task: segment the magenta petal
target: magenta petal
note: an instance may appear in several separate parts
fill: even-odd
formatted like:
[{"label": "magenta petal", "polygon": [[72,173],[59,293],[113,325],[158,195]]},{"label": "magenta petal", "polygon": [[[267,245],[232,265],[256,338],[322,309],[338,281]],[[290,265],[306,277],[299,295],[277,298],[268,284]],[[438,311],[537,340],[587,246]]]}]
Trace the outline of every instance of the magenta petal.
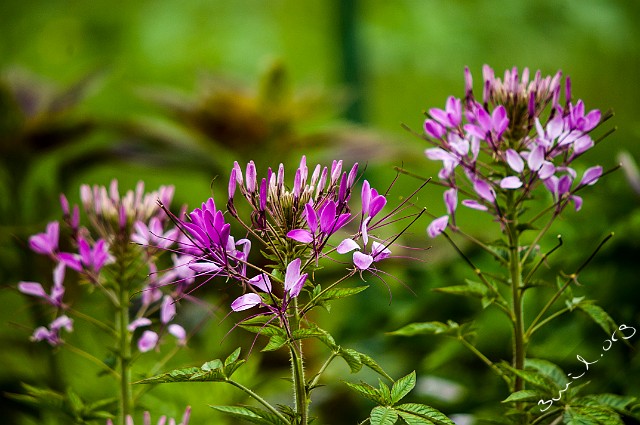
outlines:
[{"label": "magenta petal", "polygon": [[482,204],[475,200],[464,200],[460,203],[465,206],[469,208],[476,209],[474,210],[487,211],[488,207]]},{"label": "magenta petal", "polygon": [[163,324],[167,324],[169,322],[175,317],[176,313],[176,309],[175,302],[171,296],[167,295],[163,299],[160,314],[160,319]]},{"label": "magenta petal", "polygon": [[288,289],[288,290],[290,297],[294,298],[298,296],[306,281],[308,274],[304,272],[299,278],[293,285],[292,287]]},{"label": "magenta petal", "polygon": [[305,204],[305,209],[306,219],[311,233],[315,233],[317,229],[318,223],[316,212],[313,207],[313,206],[310,201],[309,203]]},{"label": "magenta petal", "polygon": [[371,191],[369,182],[365,179],[362,185],[361,195],[362,207],[362,213],[366,215],[369,211],[369,207],[371,196]]},{"label": "magenta petal", "polygon": [[133,320],[128,326],[127,329],[131,332],[140,327],[148,326],[152,323],[150,319],[145,317],[144,317]]},{"label": "magenta petal", "polygon": [[575,211],[579,211],[581,208],[583,203],[583,199],[580,196],[574,195],[570,197],[571,200],[574,204]]},{"label": "magenta petal", "polygon": [[367,254],[365,254],[359,251],[355,251],[353,255],[353,260],[354,264],[357,268],[361,270],[365,270],[368,269],[373,262],[373,257]]},{"label": "magenta petal", "polygon": [[47,294],[40,283],[32,282],[18,282],[18,290],[23,293],[29,295],[45,298],[47,298]]},{"label": "magenta petal", "polygon": [[541,146],[538,145],[531,151],[527,159],[528,166],[530,170],[534,171],[538,171],[542,165],[545,158],[545,149]]},{"label": "magenta petal", "polygon": [[520,188],[523,184],[520,179],[516,176],[510,176],[503,178],[500,182],[500,187],[504,189],[515,189]]},{"label": "magenta petal", "polygon": [[288,237],[302,243],[309,243],[313,241],[313,236],[309,231],[302,229],[295,229],[293,230],[292,230],[287,233],[287,237]]},{"label": "magenta petal", "polygon": [[600,166],[595,166],[586,170],[580,182],[580,186],[585,185],[592,185],[596,183],[603,173],[603,168]]},{"label": "magenta petal", "polygon": [[249,283],[267,293],[271,293],[272,287],[270,279],[268,275],[264,273],[261,273],[253,278],[249,279]]},{"label": "magenta petal", "polygon": [[334,201],[327,201],[322,208],[320,219],[320,227],[321,231],[327,234],[331,233],[335,224],[336,214],[336,205]]},{"label": "magenta petal", "polygon": [[373,242],[372,243],[372,251],[371,253],[374,259],[375,262],[380,261],[387,258],[391,256],[391,251],[387,248],[386,248],[384,244],[375,241]]},{"label": "magenta petal", "polygon": [[149,330],[145,330],[137,343],[139,351],[143,353],[151,350],[156,347],[158,342],[159,338],[158,334]]},{"label": "magenta petal", "polygon": [[186,341],[186,333],[185,329],[181,326],[177,324],[172,324],[167,327],[167,331],[178,339],[179,344],[184,344]]},{"label": "magenta petal", "polygon": [[198,273],[215,273],[221,270],[221,267],[216,264],[212,262],[191,262],[193,263],[188,263],[188,267],[192,270]]},{"label": "magenta petal", "polygon": [[83,272],[83,267],[80,260],[80,255],[74,254],[64,252],[59,254],[58,255],[58,259],[68,267],[79,272]]},{"label": "magenta petal", "polygon": [[261,304],[262,301],[260,296],[254,293],[247,293],[237,298],[232,302],[231,306],[232,310],[236,312],[246,310],[255,306]]},{"label": "magenta petal", "polygon": [[556,168],[551,161],[544,161],[539,171],[538,170],[538,175],[540,179],[545,180],[549,178],[555,174]]},{"label": "magenta petal", "polygon": [[441,217],[437,218],[431,222],[427,229],[428,235],[432,238],[434,238],[443,232],[446,228],[450,217],[446,215]]},{"label": "magenta petal", "polygon": [[521,173],[524,169],[524,162],[521,156],[513,149],[508,149],[505,153],[507,163],[512,169],[518,173]]},{"label": "magenta petal", "polygon": [[382,208],[386,205],[387,201],[386,197],[382,195],[377,195],[372,200],[370,204],[370,208],[369,213],[370,217],[374,217],[378,212],[382,210]]},{"label": "magenta petal", "polygon": [[451,188],[444,192],[444,199],[448,214],[453,215],[456,209],[457,205],[458,198],[457,195],[457,191],[455,188]]},{"label": "magenta petal", "polygon": [[293,288],[300,278],[300,272],[301,262],[300,258],[296,258],[288,264],[285,275],[284,289],[289,292]]},{"label": "magenta petal", "polygon": [[360,247],[357,242],[351,239],[345,239],[337,246],[336,251],[340,254],[344,254],[351,251],[355,249],[360,249]]},{"label": "magenta petal", "polygon": [[481,198],[492,203],[495,199],[495,193],[493,189],[490,184],[485,181],[480,179],[476,179],[473,183],[474,190]]}]

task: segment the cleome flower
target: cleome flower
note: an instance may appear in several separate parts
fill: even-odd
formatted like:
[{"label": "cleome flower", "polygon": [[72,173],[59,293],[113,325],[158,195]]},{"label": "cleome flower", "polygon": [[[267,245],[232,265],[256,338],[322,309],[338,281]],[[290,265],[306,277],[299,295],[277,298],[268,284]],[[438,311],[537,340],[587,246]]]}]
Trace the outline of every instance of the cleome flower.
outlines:
[{"label": "cleome flower", "polygon": [[455,230],[455,214],[459,193],[464,193],[466,199],[460,200],[463,206],[501,216],[500,204],[510,191],[519,191],[518,202],[524,202],[537,186],[545,187],[551,195],[557,215],[570,201],[578,211],[583,202],[575,193],[578,189],[595,183],[602,174],[602,168],[598,166],[588,168],[580,182],[576,181],[576,172],[572,167],[572,162],[595,145],[589,133],[603,121],[599,110],[586,111],[583,100],[572,103],[571,82],[568,77],[564,87],[565,103],[560,102],[562,73],[544,77],[538,70],[530,81],[529,70],[525,68],[520,75],[517,68],[506,71],[502,79],[496,78],[492,69],[485,65],[483,69],[483,94],[481,103],[474,97],[470,70],[465,68],[465,99],[448,98],[444,109],[431,108],[423,126],[426,138],[434,146],[424,151],[428,159],[443,162],[438,176],[447,188],[444,197],[447,214],[434,219],[426,231],[430,237],[435,237],[449,227]]}]

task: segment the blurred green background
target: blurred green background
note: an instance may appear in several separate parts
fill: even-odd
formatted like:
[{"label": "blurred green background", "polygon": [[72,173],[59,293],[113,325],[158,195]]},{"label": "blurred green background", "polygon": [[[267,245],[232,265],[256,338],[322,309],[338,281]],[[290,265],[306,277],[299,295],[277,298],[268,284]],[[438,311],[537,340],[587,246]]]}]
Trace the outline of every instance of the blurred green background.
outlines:
[{"label": "blurred green background", "polygon": [[[313,163],[337,158],[368,165],[364,176],[381,189],[390,183],[397,165],[426,177],[436,175],[438,164],[427,162],[422,153],[426,144],[401,128],[401,122],[420,132],[425,109],[443,106],[447,95],[463,96],[463,68],[469,65],[479,91],[482,64],[490,64],[499,73],[514,66],[553,74],[558,68],[572,78],[574,98],[583,98],[588,108],[613,109],[616,115],[605,127],[619,129],[583,158],[585,167],[598,163],[609,169],[618,164],[621,151],[640,159],[640,123],[637,103],[640,98],[640,2],[633,0],[539,0],[534,2],[425,0],[399,1],[249,1],[141,0],[134,2],[29,0],[0,2],[0,141],[2,160],[0,175],[0,391],[19,391],[18,382],[56,382],[52,364],[90,399],[110,392],[106,379],[87,380],[95,371],[65,351],[57,352],[55,363],[47,363],[49,348],[27,341],[33,325],[26,309],[29,301],[14,288],[19,280],[46,280],[51,272],[25,248],[28,235],[42,231],[47,221],[60,216],[56,197],[61,191],[77,202],[79,183],[104,184],[117,177],[123,191],[143,179],[150,191],[163,183],[176,185],[176,203],[195,207],[213,193],[224,196],[231,163],[255,159],[261,171],[282,161],[292,166],[305,152]],[[436,338],[402,339],[381,334],[413,321],[469,320],[482,310],[477,304],[430,291],[470,276],[449,245],[425,237],[426,220],[417,224],[406,238],[409,244],[431,250],[418,254],[423,261],[397,267],[396,273],[416,294],[393,282],[391,304],[385,287],[376,285],[359,300],[341,302],[325,317],[339,342],[369,353],[397,377],[416,369],[422,379],[414,398],[432,404],[449,414],[477,412],[486,401],[505,398],[504,388],[476,359],[452,342]],[[570,212],[550,232],[563,234],[565,246],[549,263],[551,271],[573,271],[607,233],[617,233],[583,275],[581,291],[600,302],[618,323],[640,326],[637,262],[640,254],[640,197],[621,169],[583,193],[586,202],[580,214]],[[539,336],[531,354],[553,360],[569,370],[575,365],[575,355],[596,356],[606,335],[583,317],[575,315],[554,322],[554,328]],[[155,388],[146,402],[155,415],[178,415],[187,402],[194,407],[193,423],[224,423],[206,404],[229,404],[241,399],[240,395],[218,386],[169,386]],[[221,309],[187,351],[173,361],[173,366],[195,365],[227,354],[251,337],[237,330],[220,343],[234,319],[222,320],[229,302],[217,288],[205,288],[202,293]],[[640,360],[633,349],[621,346],[610,352],[590,377],[592,391],[640,395]],[[336,384],[321,392],[313,407],[323,413],[323,423],[356,423],[371,407]],[[491,311],[483,313],[478,345],[492,358],[509,355],[508,330]],[[265,389],[282,387],[282,360],[256,353],[245,379]],[[41,423],[28,409],[2,397],[2,409],[10,423]],[[428,185],[415,202],[439,216],[444,210],[440,188]],[[395,203],[420,183],[404,176],[393,190]],[[482,234],[489,227],[469,214],[466,225]],[[341,364],[330,373],[341,379],[371,379],[347,376],[349,370]],[[344,419],[329,416],[336,411],[344,412]],[[252,374],[261,367],[267,378]]]}]

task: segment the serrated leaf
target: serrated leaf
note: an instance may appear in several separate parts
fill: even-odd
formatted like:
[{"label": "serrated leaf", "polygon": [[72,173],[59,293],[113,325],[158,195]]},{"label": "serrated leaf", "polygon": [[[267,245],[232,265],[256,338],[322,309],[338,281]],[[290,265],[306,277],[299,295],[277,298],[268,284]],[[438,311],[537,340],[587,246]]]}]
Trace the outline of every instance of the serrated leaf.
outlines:
[{"label": "serrated leaf", "polygon": [[537,371],[531,370],[519,370],[514,368],[506,365],[511,372],[536,388],[542,391],[546,394],[557,394],[560,389],[549,377]]},{"label": "serrated leaf", "polygon": [[525,368],[533,369],[548,377],[556,384],[558,388],[565,388],[569,380],[564,372],[560,367],[549,361],[542,359],[525,359]]},{"label": "serrated leaf", "polygon": [[258,408],[253,407],[231,406],[209,406],[216,410],[244,420],[253,423],[261,425],[284,425],[284,423],[272,413]]},{"label": "serrated leaf", "polygon": [[456,285],[444,287],[433,289],[438,292],[447,293],[452,295],[480,297],[481,298],[485,296],[487,292],[487,288],[482,284],[478,282],[467,280],[467,285]]},{"label": "serrated leaf", "polygon": [[224,375],[226,378],[230,378],[235,372],[235,371],[245,363],[245,359],[240,359],[242,360],[237,360],[225,366],[223,370],[224,370]]},{"label": "serrated leaf", "polygon": [[213,371],[214,370],[220,369],[224,366],[223,365],[222,361],[220,359],[217,359],[210,361],[203,364],[200,369],[205,372]]},{"label": "serrated leaf", "polygon": [[336,299],[345,298],[350,296],[355,295],[365,290],[370,286],[365,285],[363,286],[359,286],[351,288],[335,288],[327,290],[326,292],[319,297],[319,300],[326,301]]},{"label": "serrated leaf", "polygon": [[377,404],[383,405],[386,404],[386,400],[380,394],[379,390],[365,383],[357,384],[345,382],[346,385],[364,397],[372,401]]},{"label": "serrated leaf", "polygon": [[350,369],[351,373],[356,373],[360,371],[363,365],[360,354],[356,350],[345,348],[340,347],[337,353],[337,355],[343,358],[348,365]]},{"label": "serrated leaf", "polygon": [[588,302],[583,302],[577,305],[577,307],[584,312],[608,334],[606,335],[611,335],[617,331],[617,325],[605,310],[604,310],[599,306],[595,304]]},{"label": "serrated leaf", "polygon": [[[454,422],[441,412],[434,408],[426,405],[413,403],[406,403],[401,405],[395,406],[395,409],[406,422],[411,425],[421,425],[424,423],[438,425],[455,425]],[[419,419],[428,421],[426,422],[418,422]],[[409,421],[413,419],[413,423]]]},{"label": "serrated leaf", "polygon": [[248,324],[244,322],[238,325],[248,331],[261,335],[270,337],[277,336],[281,337],[286,339],[286,334],[285,330],[279,327],[270,324],[264,325],[258,325]]},{"label": "serrated leaf", "polygon": [[324,338],[327,333],[316,328],[301,328],[292,332],[292,339],[297,340],[309,338]]},{"label": "serrated leaf", "polygon": [[451,334],[453,330],[451,325],[435,321],[430,322],[419,322],[410,324],[390,333],[392,335],[408,336],[421,335],[442,335]]},{"label": "serrated leaf", "polygon": [[241,350],[241,349],[239,346],[237,349],[228,356],[225,360],[224,365],[227,366],[232,363],[238,360]]},{"label": "serrated leaf", "polygon": [[393,410],[395,409],[388,407],[377,406],[372,409],[370,417],[370,421],[371,425],[391,425],[395,424],[398,418],[398,413]]},{"label": "serrated leaf", "polygon": [[379,393],[380,395],[385,401],[384,405],[392,405],[393,403],[391,397],[391,391],[389,387],[383,382],[379,378]]},{"label": "serrated leaf", "polygon": [[76,415],[80,415],[85,407],[83,402],[79,395],[70,388],[66,390],[66,399],[72,412]]},{"label": "serrated leaf", "polygon": [[393,384],[391,391],[391,396],[392,404],[395,404],[404,397],[415,387],[416,383],[416,375],[415,370],[409,374],[401,378]]},{"label": "serrated leaf", "polygon": [[533,390],[522,390],[513,393],[508,396],[505,400],[502,400],[502,403],[518,402],[527,401],[537,401],[546,396],[537,391]]},{"label": "serrated leaf", "polygon": [[261,351],[265,352],[269,351],[273,351],[279,349],[288,343],[286,337],[284,337],[277,335],[272,335],[268,343]]},{"label": "serrated leaf", "polygon": [[197,373],[201,373],[203,371],[199,368],[195,367],[189,367],[191,368],[178,369],[148,378],[135,382],[135,384],[149,384],[175,382],[185,382],[189,381],[192,376]]},{"label": "serrated leaf", "polygon": [[573,403],[574,405],[595,406],[604,406],[622,413],[628,413],[630,406],[636,402],[638,398],[631,396],[624,396],[607,393],[601,394],[591,394],[580,398]]},{"label": "serrated leaf", "polygon": [[563,419],[566,425],[624,425],[619,415],[611,409],[593,406],[571,406],[565,410]]},{"label": "serrated leaf", "polygon": [[360,361],[366,366],[380,375],[384,377],[390,381],[394,381],[393,380],[390,375],[387,374],[382,368],[382,367],[377,364],[374,359],[367,355],[363,353],[358,353],[360,357]]}]

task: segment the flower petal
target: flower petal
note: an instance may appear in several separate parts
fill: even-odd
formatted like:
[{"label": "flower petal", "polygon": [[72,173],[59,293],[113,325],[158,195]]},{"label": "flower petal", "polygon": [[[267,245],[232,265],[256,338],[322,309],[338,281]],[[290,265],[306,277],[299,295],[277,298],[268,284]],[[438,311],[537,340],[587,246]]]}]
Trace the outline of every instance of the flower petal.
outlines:
[{"label": "flower petal", "polygon": [[287,237],[302,243],[309,243],[313,241],[313,234],[308,231],[304,229],[296,229],[292,230],[287,233]]},{"label": "flower petal", "polygon": [[500,182],[500,187],[504,189],[515,189],[520,188],[523,184],[520,179],[516,176],[510,176],[503,178]]},{"label": "flower petal", "polygon": [[427,229],[428,235],[432,238],[434,238],[443,232],[446,228],[450,217],[446,215],[441,217],[437,218],[431,222]]},{"label": "flower petal", "polygon": [[373,262],[374,261],[373,257],[367,254],[363,253],[359,251],[355,251],[353,255],[353,260],[354,264],[357,268],[361,270],[365,270],[368,269]]},{"label": "flower petal", "polygon": [[345,239],[337,246],[336,251],[340,254],[344,254],[351,251],[355,249],[360,249],[360,248],[359,244],[352,239]]},{"label": "flower petal", "polygon": [[262,300],[258,294],[252,293],[247,293],[237,298],[232,302],[231,306],[232,310],[236,312],[246,310],[255,306],[261,304]]}]

